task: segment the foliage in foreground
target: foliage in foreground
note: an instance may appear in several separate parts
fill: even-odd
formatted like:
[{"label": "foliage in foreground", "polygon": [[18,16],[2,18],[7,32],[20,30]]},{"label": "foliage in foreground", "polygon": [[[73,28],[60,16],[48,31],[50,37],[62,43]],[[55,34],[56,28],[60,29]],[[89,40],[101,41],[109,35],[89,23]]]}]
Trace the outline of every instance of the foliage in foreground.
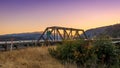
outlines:
[{"label": "foliage in foreground", "polygon": [[54,57],[59,60],[63,63],[74,63],[76,64],[78,68],[80,67],[89,68],[100,68],[98,67],[107,68],[111,68],[116,67],[114,68],[119,68],[120,65],[119,62],[120,64],[119,59],[120,59],[119,56],[120,56],[119,53],[120,53],[116,46],[112,44],[108,37],[99,37],[98,39],[100,40],[92,41],[93,42],[83,40],[69,41],[64,41],[64,44],[62,45],[57,46],[57,48],[55,48],[49,49],[49,53]]}]

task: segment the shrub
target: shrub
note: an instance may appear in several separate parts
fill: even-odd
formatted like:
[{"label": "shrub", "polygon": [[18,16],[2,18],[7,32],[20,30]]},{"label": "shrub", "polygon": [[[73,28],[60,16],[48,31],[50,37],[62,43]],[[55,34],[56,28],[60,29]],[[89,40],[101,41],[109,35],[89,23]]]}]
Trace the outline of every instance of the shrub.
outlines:
[{"label": "shrub", "polygon": [[[103,35],[105,36],[100,36],[96,38],[95,39],[93,42],[88,41],[84,40],[78,40],[70,41],[66,41],[62,42],[65,44],[57,46],[55,49],[49,49],[49,53],[54,57],[57,59],[59,59],[59,60],[63,62],[61,63],[76,63],[76,64],[78,68],[82,67],[87,68],[93,67],[91,68],[99,68],[100,66],[101,65],[106,68],[107,66],[107,68],[116,67],[114,68],[118,67],[119,68],[120,64],[119,62],[120,60],[120,51],[119,47],[117,47],[113,44],[112,44],[109,36],[107,36]],[[91,45],[88,43],[92,43]]]},{"label": "shrub", "polygon": [[107,36],[100,36],[96,38],[98,40],[95,40],[93,44],[94,46],[95,53],[97,56],[98,61],[97,59],[98,64],[104,64],[109,67],[112,65],[114,65],[120,62],[118,60],[118,55],[116,46],[110,42],[113,42],[109,39],[111,38]]},{"label": "shrub", "polygon": [[58,48],[54,49],[49,49],[49,53],[54,57],[60,60],[64,63],[67,63],[65,62],[70,63],[76,63],[78,67],[81,66],[85,66],[85,63],[89,60],[90,60],[92,56],[93,59],[92,55],[93,55],[91,48],[88,44],[89,44],[89,42],[84,40],[75,40],[77,41],[73,40],[75,41],[65,41],[63,42],[64,44],[60,46],[60,45],[56,47]]},{"label": "shrub", "polygon": [[54,49],[49,49],[49,53],[54,57],[62,61],[62,63],[67,62],[72,62],[73,61],[74,53],[73,55],[74,51],[73,48],[74,48],[72,44],[73,41],[64,41],[64,44],[62,45],[58,45],[56,49],[52,48]]}]

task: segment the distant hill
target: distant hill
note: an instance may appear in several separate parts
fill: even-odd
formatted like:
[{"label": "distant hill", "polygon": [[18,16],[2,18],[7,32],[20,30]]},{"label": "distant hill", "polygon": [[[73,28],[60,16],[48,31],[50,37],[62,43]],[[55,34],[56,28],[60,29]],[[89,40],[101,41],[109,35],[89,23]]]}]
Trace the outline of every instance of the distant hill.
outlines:
[{"label": "distant hill", "polygon": [[7,41],[11,40],[12,37],[14,40],[33,40],[38,39],[41,34],[41,32],[33,32],[31,33],[25,33],[13,34],[1,35],[0,36],[0,41]]},{"label": "distant hill", "polygon": [[101,34],[109,35],[110,36],[114,38],[120,38],[120,24],[116,24],[114,25],[113,25],[101,27],[90,29],[85,32],[89,38],[92,38]]}]

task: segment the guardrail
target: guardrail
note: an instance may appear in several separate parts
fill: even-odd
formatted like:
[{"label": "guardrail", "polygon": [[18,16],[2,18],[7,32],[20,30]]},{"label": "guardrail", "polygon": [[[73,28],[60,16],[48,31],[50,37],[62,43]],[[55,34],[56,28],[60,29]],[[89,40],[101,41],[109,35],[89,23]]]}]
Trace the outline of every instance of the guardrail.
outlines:
[{"label": "guardrail", "polygon": [[12,50],[16,48],[16,49],[21,48],[28,46],[35,46],[36,45],[36,41],[38,40],[23,40],[25,41],[22,40],[20,41],[4,41],[0,42],[0,50]]},{"label": "guardrail", "polygon": [[0,50],[7,50],[5,51],[9,50],[18,49],[27,47],[32,46],[36,46],[47,45],[52,44],[50,45],[57,43],[61,43],[61,40],[57,41],[53,41],[47,40],[49,41],[40,40],[39,42],[36,40],[22,40],[18,41],[1,41],[0,44]]}]

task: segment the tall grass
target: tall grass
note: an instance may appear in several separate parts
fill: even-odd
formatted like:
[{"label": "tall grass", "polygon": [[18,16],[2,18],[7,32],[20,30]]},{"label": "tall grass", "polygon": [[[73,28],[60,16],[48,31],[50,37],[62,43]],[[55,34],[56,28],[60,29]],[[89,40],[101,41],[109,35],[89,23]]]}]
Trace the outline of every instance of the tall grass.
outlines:
[{"label": "tall grass", "polygon": [[0,52],[0,68],[63,68],[65,67],[61,64],[55,59],[50,56],[48,52],[48,47],[36,47],[32,48],[28,48],[19,50],[15,50],[6,52]]}]

